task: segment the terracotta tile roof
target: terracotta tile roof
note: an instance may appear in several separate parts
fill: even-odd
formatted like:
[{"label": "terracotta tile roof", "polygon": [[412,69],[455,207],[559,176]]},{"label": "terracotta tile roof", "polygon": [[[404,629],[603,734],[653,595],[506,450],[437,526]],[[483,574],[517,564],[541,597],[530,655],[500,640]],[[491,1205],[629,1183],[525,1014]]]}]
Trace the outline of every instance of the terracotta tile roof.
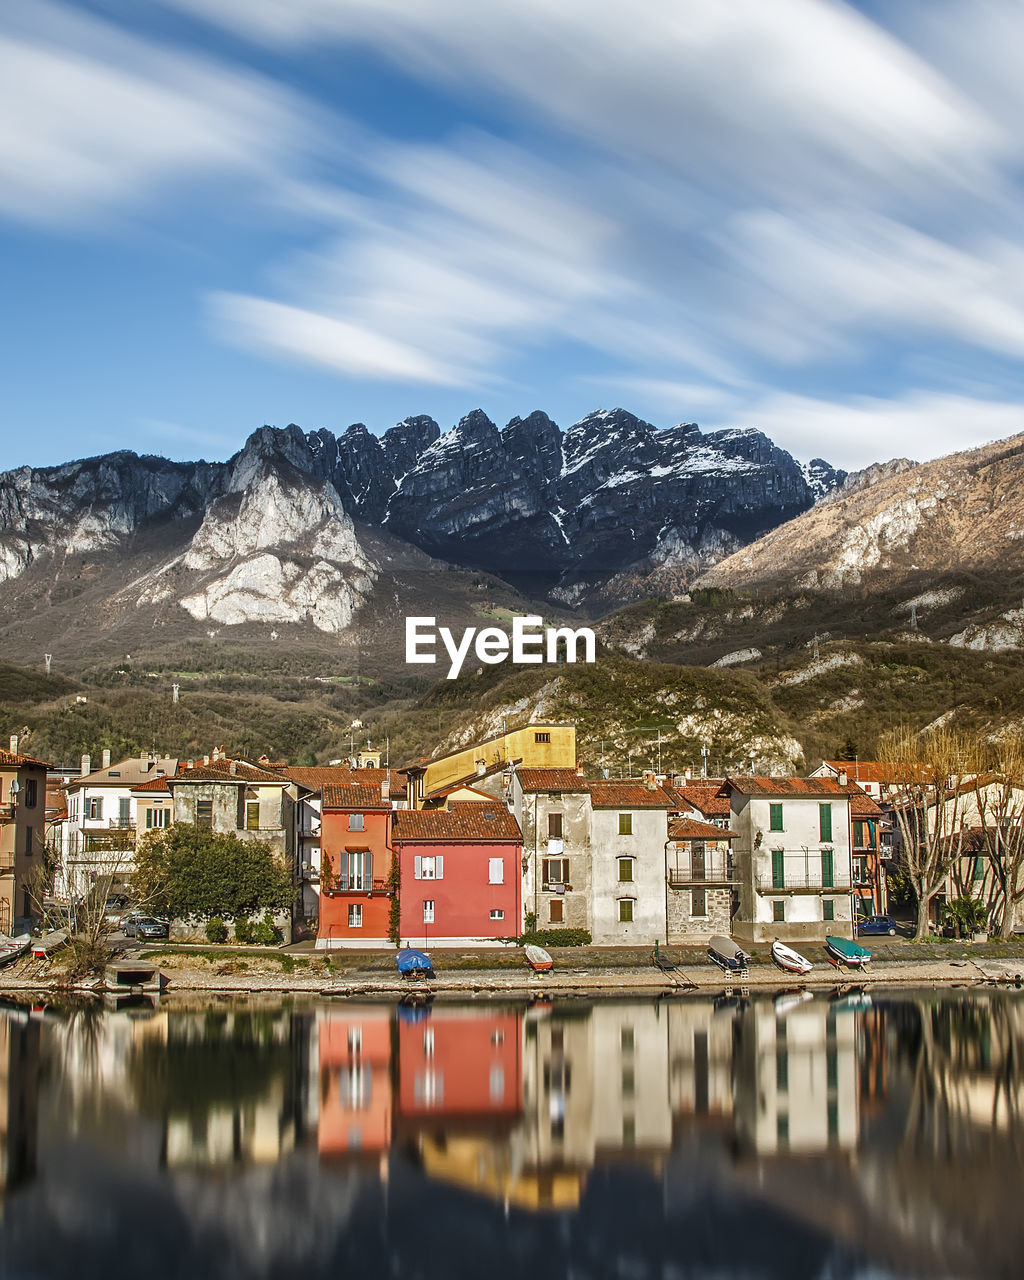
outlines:
[{"label": "terracotta tile roof", "polygon": [[11,752],[5,749],[0,749],[0,766],[4,767],[37,766],[47,769],[51,767],[47,762],[16,753]]},{"label": "terracotta tile roof", "polygon": [[134,787],[155,777],[170,777],[178,772],[178,758],[160,757],[150,763],[149,758],[145,761],[138,757],[111,763],[108,768],[96,770],[87,775],[70,779],[64,786],[65,791],[76,790],[82,786]]},{"label": "terracotta tile roof", "polygon": [[383,800],[380,786],[354,782],[325,786],[322,791],[322,809],[325,813],[330,810],[391,810],[390,800]]},{"label": "terracotta tile roof", "polygon": [[492,808],[473,802],[453,804],[449,810],[397,810],[394,815],[392,837],[395,843],[403,842],[468,840],[483,841],[522,841],[522,835],[518,825],[503,803],[495,801]]},{"label": "terracotta tile roof", "polygon": [[379,786],[390,771],[391,798],[404,798],[407,793],[406,779],[397,769],[369,768],[352,769],[349,764],[339,766],[284,766],[279,770],[285,777],[310,790],[319,791],[326,786],[343,785],[350,781],[358,784]]},{"label": "terracotta tile roof", "polygon": [[675,802],[674,807],[695,809],[706,817],[729,816],[732,810],[728,798],[720,795],[721,780],[707,781],[703,780],[699,783],[686,783],[685,785],[667,786],[663,789]]},{"label": "terracotta tile roof", "polygon": [[574,769],[550,767],[519,768],[517,774],[523,791],[528,793],[547,792],[587,792],[590,788],[586,779]]},{"label": "terracotta tile roof", "polygon": [[868,819],[875,820],[884,818],[885,813],[873,799],[864,792],[859,789],[850,792],[850,807],[851,817],[860,820]]},{"label": "terracotta tile roof", "polygon": [[647,808],[670,809],[675,807],[673,800],[659,785],[651,789],[642,781],[637,779],[596,780],[589,784],[593,807],[597,809],[632,809]]},{"label": "terracotta tile roof", "polygon": [[280,773],[267,770],[243,760],[218,759],[206,765],[199,765],[182,771],[169,779],[173,786],[208,781],[216,781],[230,784],[243,785],[255,783],[287,785],[288,779]]},{"label": "terracotta tile roof", "polygon": [[140,784],[130,787],[133,793],[141,792],[148,793],[156,792],[161,793],[169,793],[168,781],[166,776],[151,779]]},{"label": "terracotta tile roof", "polygon": [[835,778],[813,778],[758,776],[727,777],[722,786],[721,793],[728,796],[732,790],[741,795],[800,798],[838,798],[853,794],[864,795],[861,788],[849,783],[843,787]]},{"label": "terracotta tile roof", "polygon": [[823,762],[836,772],[845,771],[851,783],[894,784],[898,782],[905,771],[895,766],[875,761],[829,761]]},{"label": "terracotta tile roof", "polygon": [[670,839],[679,840],[696,839],[715,840],[727,840],[737,838],[737,833],[733,832],[728,829],[687,817],[678,817],[669,819],[668,828],[668,835]]},{"label": "terracotta tile roof", "polygon": [[479,799],[466,801],[468,803],[484,802],[495,803],[495,797],[488,793],[467,783],[463,782],[453,784],[447,787],[431,792],[428,798],[442,800],[458,792],[468,793]]}]

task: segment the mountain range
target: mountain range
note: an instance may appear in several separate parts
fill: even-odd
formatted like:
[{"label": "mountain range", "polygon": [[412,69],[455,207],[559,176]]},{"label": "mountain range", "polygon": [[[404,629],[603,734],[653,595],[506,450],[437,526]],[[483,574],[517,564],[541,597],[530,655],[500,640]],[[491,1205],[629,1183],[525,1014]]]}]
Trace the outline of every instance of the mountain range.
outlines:
[{"label": "mountain range", "polygon": [[87,623],[95,630],[128,623],[188,636],[190,620],[210,634],[221,628],[301,625],[334,637],[378,619],[382,600],[401,613],[415,584],[427,599],[440,588],[480,586],[478,570],[532,599],[563,609],[589,604],[602,609],[642,596],[661,580],[684,586],[702,570],[833,493],[847,477],[819,458],[803,466],[758,430],[736,429],[704,433],[693,423],[661,430],[622,409],[590,413],[563,433],[544,412],[513,419],[501,430],[477,409],[444,434],[429,416],[410,417],[378,436],[356,423],[342,434],[263,426],[225,463],[185,463],[124,451],[47,468],[23,467],[0,476],[0,615],[10,652],[35,651],[46,632],[63,640]]}]

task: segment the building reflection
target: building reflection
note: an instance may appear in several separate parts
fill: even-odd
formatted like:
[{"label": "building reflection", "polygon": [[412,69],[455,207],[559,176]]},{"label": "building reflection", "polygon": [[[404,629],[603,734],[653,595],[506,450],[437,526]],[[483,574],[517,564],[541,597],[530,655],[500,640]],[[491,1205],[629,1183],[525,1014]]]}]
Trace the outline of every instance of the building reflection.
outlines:
[{"label": "building reflection", "polygon": [[37,1151],[39,1070],[39,1023],[31,1019],[28,1008],[4,1007],[0,1009],[0,1198],[32,1178],[36,1169]]}]

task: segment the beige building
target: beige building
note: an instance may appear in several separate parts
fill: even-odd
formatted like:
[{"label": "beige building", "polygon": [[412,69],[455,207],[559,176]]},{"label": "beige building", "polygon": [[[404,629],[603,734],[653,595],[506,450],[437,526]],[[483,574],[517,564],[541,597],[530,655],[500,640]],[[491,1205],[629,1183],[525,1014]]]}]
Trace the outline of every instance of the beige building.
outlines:
[{"label": "beige building", "polygon": [[20,754],[15,750],[0,750],[0,933],[12,935],[22,932],[39,908],[32,900],[43,892],[43,885],[32,885],[33,872],[42,865],[45,841],[47,763]]},{"label": "beige building", "polygon": [[676,806],[651,773],[640,779],[605,780],[590,782],[592,815],[591,826],[592,871],[591,876],[591,931],[595,945],[650,945],[666,936],[666,851],[668,814]]},{"label": "beige building", "polygon": [[536,917],[536,928],[591,928],[591,818],[590,785],[575,768],[519,768],[512,778],[512,810],[523,834],[523,911]]}]

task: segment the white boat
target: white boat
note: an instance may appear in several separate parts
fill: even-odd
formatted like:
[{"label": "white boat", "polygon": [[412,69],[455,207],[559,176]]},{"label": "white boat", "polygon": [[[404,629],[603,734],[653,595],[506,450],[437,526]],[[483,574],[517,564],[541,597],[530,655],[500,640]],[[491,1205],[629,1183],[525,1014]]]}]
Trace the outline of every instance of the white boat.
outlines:
[{"label": "white boat", "polygon": [[812,963],[799,953],[785,945],[776,939],[771,946],[771,957],[774,963],[781,969],[789,973],[803,975],[811,971],[813,967]]},{"label": "white boat", "polygon": [[551,970],[553,966],[553,959],[546,950],[534,944],[530,944],[525,947],[525,955],[528,962],[535,971],[542,972]]},{"label": "white boat", "polygon": [[26,933],[12,938],[0,933],[0,967],[12,962],[27,952],[31,941],[30,935]]},{"label": "white boat", "polygon": [[812,993],[807,991],[781,993],[774,999],[775,1016],[780,1017],[791,1011],[807,1001],[813,999]]},{"label": "white boat", "polygon": [[55,951],[67,943],[69,934],[66,930],[55,930],[45,934],[40,938],[31,943],[32,955],[38,959],[47,959]]}]

